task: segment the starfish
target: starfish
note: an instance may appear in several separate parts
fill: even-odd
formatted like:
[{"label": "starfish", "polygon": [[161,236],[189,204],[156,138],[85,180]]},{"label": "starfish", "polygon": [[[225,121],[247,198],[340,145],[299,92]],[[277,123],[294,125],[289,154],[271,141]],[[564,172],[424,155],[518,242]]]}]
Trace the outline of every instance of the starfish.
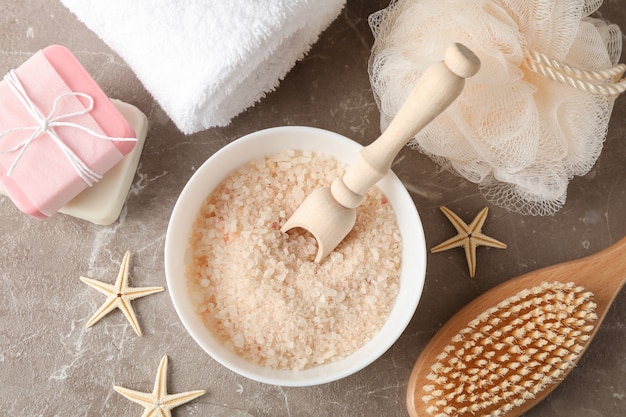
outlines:
[{"label": "starfish", "polygon": [[154,389],[152,393],[145,393],[114,385],[114,390],[128,399],[146,408],[141,417],[171,417],[171,410],[196,398],[205,394],[204,390],[191,391],[177,394],[167,394],[167,368],[168,358],[164,355],[159,365],[155,381]]},{"label": "starfish", "polygon": [[114,285],[105,283],[89,278],[80,276],[80,280],[91,287],[107,295],[107,298],[102,306],[96,312],[87,323],[86,328],[90,327],[114,309],[119,308],[131,324],[138,336],[142,335],[140,327],[131,304],[132,300],[155,293],[163,291],[164,287],[128,287],[129,269],[129,263],[130,251],[127,251],[122,261],[121,267]]},{"label": "starfish", "polygon": [[440,208],[456,229],[459,234],[447,240],[432,248],[430,252],[434,253],[458,247],[464,247],[467,262],[469,269],[470,277],[474,278],[476,270],[476,248],[479,246],[487,246],[501,249],[505,249],[507,245],[495,239],[485,235],[481,231],[488,212],[488,207],[484,208],[469,225],[462,221],[459,217],[443,205]]}]

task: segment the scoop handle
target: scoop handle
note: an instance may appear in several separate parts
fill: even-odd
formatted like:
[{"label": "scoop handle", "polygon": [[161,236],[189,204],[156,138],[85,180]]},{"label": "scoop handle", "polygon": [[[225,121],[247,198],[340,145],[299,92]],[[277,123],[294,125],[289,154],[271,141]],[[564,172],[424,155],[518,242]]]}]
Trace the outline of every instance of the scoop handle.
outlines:
[{"label": "scoop handle", "polygon": [[420,78],[388,127],[375,142],[361,149],[356,159],[341,178],[337,178],[331,185],[332,196],[346,208],[356,208],[363,202],[365,193],[389,172],[392,163],[399,151],[422,129],[449,106],[458,96],[464,88],[466,78],[473,76],[480,69],[480,60],[471,50],[459,43],[454,43],[446,49],[444,60],[432,65]]}]

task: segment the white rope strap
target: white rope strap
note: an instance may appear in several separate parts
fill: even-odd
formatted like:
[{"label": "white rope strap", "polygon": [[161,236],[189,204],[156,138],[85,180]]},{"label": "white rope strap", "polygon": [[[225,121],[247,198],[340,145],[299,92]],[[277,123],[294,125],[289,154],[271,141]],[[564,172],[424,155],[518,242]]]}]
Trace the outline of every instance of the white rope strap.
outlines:
[{"label": "white rope strap", "polygon": [[582,91],[609,96],[617,95],[626,91],[626,78],[621,78],[626,70],[626,65],[620,64],[607,69],[594,71],[580,69],[553,59],[545,55],[534,50],[530,50],[528,55],[525,60],[526,67],[532,71],[550,79],[570,86]]}]

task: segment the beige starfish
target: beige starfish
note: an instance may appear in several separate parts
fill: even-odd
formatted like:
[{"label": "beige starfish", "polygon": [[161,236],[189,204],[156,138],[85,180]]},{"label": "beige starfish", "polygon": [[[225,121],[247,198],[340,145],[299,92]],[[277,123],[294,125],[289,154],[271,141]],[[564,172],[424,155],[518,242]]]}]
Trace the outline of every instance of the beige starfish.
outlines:
[{"label": "beige starfish", "polygon": [[466,256],[469,269],[470,277],[474,278],[476,270],[476,248],[479,246],[487,246],[502,249],[507,248],[506,244],[485,235],[481,231],[483,225],[486,219],[488,211],[486,206],[469,225],[464,222],[453,212],[444,206],[439,207],[456,229],[458,233],[457,235],[432,248],[430,252],[434,253],[454,248],[463,246],[465,251]]},{"label": "beige starfish", "polygon": [[205,390],[192,391],[176,394],[167,394],[167,367],[168,359],[165,355],[161,360],[156,376],[154,388],[152,393],[145,393],[114,385],[114,390],[130,400],[146,408],[141,417],[171,417],[171,410],[196,398],[205,394]]},{"label": "beige starfish", "polygon": [[80,277],[81,281],[108,296],[104,303],[96,312],[87,323],[86,328],[90,327],[114,309],[119,308],[131,324],[138,336],[142,335],[140,327],[131,304],[132,300],[155,293],[163,291],[164,287],[140,287],[134,288],[128,286],[128,279],[130,251],[127,251],[122,261],[121,267],[117,279],[113,285],[105,283],[86,277]]}]

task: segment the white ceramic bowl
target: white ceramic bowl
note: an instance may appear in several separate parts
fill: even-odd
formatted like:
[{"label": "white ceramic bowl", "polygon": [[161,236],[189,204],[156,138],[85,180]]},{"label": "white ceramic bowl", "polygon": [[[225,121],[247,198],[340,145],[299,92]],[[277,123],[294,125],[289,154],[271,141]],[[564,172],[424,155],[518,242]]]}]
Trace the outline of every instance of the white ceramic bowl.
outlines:
[{"label": "white ceramic bowl", "polygon": [[250,161],[268,155],[291,149],[306,150],[333,155],[336,159],[347,164],[352,162],[361,145],[341,135],[316,128],[302,127],[277,127],[256,132],[245,136],[229,144],[210,157],[197,171],[185,186],[174,208],[167,231],[165,246],[165,267],[168,289],[175,308],[185,327],[197,343],[215,360],[231,370],[250,379],[270,384],[284,386],[307,386],[321,384],[340,379],[361,370],[385,353],[400,336],[412,318],[422,293],[426,267],[426,251],[422,225],[412,199],[398,178],[391,172],[377,184],[394,208],[402,236],[402,266],[399,294],[387,321],[378,334],[360,349],[349,356],[331,363],[299,371],[277,370],[263,367],[245,360],[223,346],[209,331],[195,313],[187,292],[185,273],[185,263],[191,260],[187,251],[188,241],[197,212],[205,199],[230,172]]}]

